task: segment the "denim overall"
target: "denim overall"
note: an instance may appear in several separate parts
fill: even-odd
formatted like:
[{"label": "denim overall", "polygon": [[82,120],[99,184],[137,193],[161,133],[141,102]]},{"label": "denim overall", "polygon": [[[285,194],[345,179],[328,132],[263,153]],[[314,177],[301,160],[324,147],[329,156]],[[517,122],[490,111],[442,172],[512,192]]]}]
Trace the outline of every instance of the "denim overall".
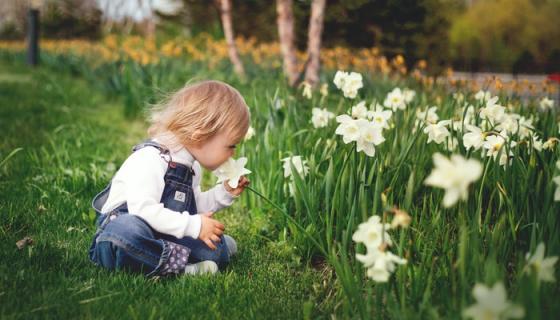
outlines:
[{"label": "denim overall", "polygon": [[[111,186],[110,182],[105,189],[94,197],[92,205],[97,214],[96,224],[97,228],[89,252],[89,258],[95,264],[111,270],[125,269],[134,272],[140,272],[148,276],[159,276],[174,275],[182,273],[187,263],[193,263],[205,260],[212,260],[222,267],[229,262],[228,248],[222,235],[220,243],[215,243],[217,250],[211,250],[203,241],[189,237],[177,238],[171,235],[159,233],[150,227],[143,219],[136,215],[129,214],[126,202],[105,215],[101,213],[101,209],[107,200]],[[147,140],[133,147],[133,152],[145,147],[155,147],[160,151],[160,155],[169,163],[164,179],[165,185],[160,202],[167,208],[179,212],[187,211],[192,215],[198,213],[192,186],[194,171],[190,167],[172,161],[169,150],[165,147],[151,140]]]}]

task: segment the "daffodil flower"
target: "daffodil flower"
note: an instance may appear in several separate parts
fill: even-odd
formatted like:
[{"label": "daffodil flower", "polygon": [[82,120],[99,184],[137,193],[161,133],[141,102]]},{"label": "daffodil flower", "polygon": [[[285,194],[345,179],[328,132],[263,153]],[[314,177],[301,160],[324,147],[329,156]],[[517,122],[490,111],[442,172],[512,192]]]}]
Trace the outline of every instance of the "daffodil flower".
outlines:
[{"label": "daffodil flower", "polygon": [[468,196],[468,186],[475,181],[479,179],[482,173],[482,166],[479,161],[472,159],[466,159],[459,155],[455,154],[449,159],[438,153],[434,153],[433,158],[435,168],[430,174],[424,182],[427,185],[439,188],[445,189],[445,193],[443,203],[444,207],[451,207],[460,199],[466,200]]},{"label": "daffodil flower", "polygon": [[403,91],[403,96],[406,103],[408,104],[413,101],[416,95],[416,92],[413,90],[406,88]]},{"label": "daffodil flower", "polygon": [[416,116],[418,120],[422,121],[426,121],[428,123],[437,123],[439,119],[439,117],[436,112],[437,110],[437,106],[433,106],[431,107],[430,107],[425,110],[420,110],[420,109],[416,112]]},{"label": "daffodil flower", "polygon": [[367,118],[374,124],[384,129],[388,129],[389,127],[389,121],[392,115],[392,111],[390,110],[384,110],[382,106],[380,104],[376,104],[374,109],[372,110],[367,112]]},{"label": "daffodil flower", "polygon": [[333,81],[335,85],[338,89],[342,90],[345,97],[352,99],[356,97],[359,89],[363,87],[363,82],[362,75],[358,73],[354,72],[349,73],[342,71],[337,71]]},{"label": "daffodil flower", "polygon": [[251,125],[248,129],[248,130],[244,138],[244,140],[248,140],[252,138],[255,134],[255,130]]},{"label": "daffodil flower", "polygon": [[554,273],[555,271],[554,266],[558,260],[558,256],[554,256],[545,258],[545,244],[542,242],[540,242],[532,256],[529,252],[526,255],[527,265],[523,271],[528,273],[532,271],[536,272],[537,278],[539,281],[550,282],[555,282],[555,277]]},{"label": "daffodil flower", "polygon": [[491,92],[487,91],[480,90],[475,94],[474,98],[479,101],[481,102],[485,102],[491,99]]},{"label": "daffodil flower", "polygon": [[218,178],[217,184],[226,181],[230,187],[234,189],[238,187],[239,179],[243,176],[251,173],[251,171],[245,168],[247,161],[247,157],[242,157],[237,160],[230,158],[223,164],[217,169],[213,172]]},{"label": "daffodil flower", "polygon": [[365,101],[361,101],[356,105],[351,108],[351,110],[352,118],[357,119],[363,119],[367,118],[367,112],[368,112]]},{"label": "daffodil flower", "polygon": [[390,92],[389,92],[384,101],[384,106],[391,109],[394,112],[399,109],[402,110],[406,109],[406,101],[402,91],[400,88],[395,88]]},{"label": "daffodil flower", "polygon": [[284,176],[286,178],[291,176],[292,172],[291,165],[293,165],[296,170],[299,174],[303,176],[307,175],[309,169],[306,164],[308,162],[305,160],[303,160],[301,156],[291,156],[293,157],[288,157],[281,160],[283,162]]},{"label": "daffodil flower", "polygon": [[499,101],[497,96],[492,98],[486,102],[486,106],[480,109],[480,114],[481,118],[491,122],[495,124],[501,122],[505,115],[505,107],[502,106],[496,103]]},{"label": "daffodil flower", "polygon": [[353,241],[359,243],[363,243],[367,248],[376,249],[384,242],[390,245],[393,243],[387,231],[391,228],[391,224],[382,224],[380,216],[374,215],[364,222],[359,225],[357,230],[353,233],[352,238]]},{"label": "daffodil flower", "polygon": [[386,250],[387,245],[392,245],[392,240],[387,232],[391,227],[391,225],[382,223],[380,216],[374,215],[365,222],[359,225],[357,230],[353,233],[352,241],[365,244],[367,250],[366,254],[356,254],[356,259],[361,262],[367,269],[367,276],[377,282],[387,282],[391,274],[395,269],[396,264],[406,264],[406,260],[401,258]]},{"label": "daffodil flower", "polygon": [[429,122],[424,129],[424,133],[428,134],[428,139],[427,143],[434,142],[437,144],[440,144],[444,142],[446,138],[450,136],[450,133],[446,127],[447,125],[451,124],[451,120],[443,120],[433,124]]},{"label": "daffodil flower", "polygon": [[482,146],[484,143],[486,135],[485,134],[479,127],[471,125],[466,125],[466,129],[469,131],[463,135],[463,144],[464,146],[468,151],[471,147],[475,150],[479,150]]},{"label": "daffodil flower", "polygon": [[313,108],[312,111],[312,116],[311,121],[314,127],[316,128],[320,128],[325,127],[327,126],[330,119],[334,118],[334,113],[330,112],[325,109]]},{"label": "daffodil flower", "polygon": [[510,319],[523,318],[525,314],[523,307],[514,304],[507,300],[507,294],[503,283],[498,282],[491,288],[479,283],[474,286],[472,293],[476,301],[476,303],[467,308],[463,312],[463,317],[475,319],[476,320],[481,319]]},{"label": "daffodil flower", "polygon": [[547,97],[544,97],[540,100],[539,105],[541,111],[545,111],[553,109],[554,105],[554,100],[551,99]]}]

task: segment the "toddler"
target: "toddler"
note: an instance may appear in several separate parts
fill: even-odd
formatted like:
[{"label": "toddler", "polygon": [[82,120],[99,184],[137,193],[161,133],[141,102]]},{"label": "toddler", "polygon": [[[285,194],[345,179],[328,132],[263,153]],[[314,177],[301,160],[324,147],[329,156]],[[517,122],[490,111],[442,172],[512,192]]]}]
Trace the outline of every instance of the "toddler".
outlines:
[{"label": "toddler", "polygon": [[151,113],[151,124],[148,133],[151,138],[135,146],[131,155],[127,158],[106,188],[93,199],[92,204],[98,215],[96,222],[97,228],[89,252],[90,259],[95,264],[111,270],[122,269],[143,273],[147,276],[160,276],[184,274],[213,273],[227,264],[237,250],[237,245],[233,238],[224,234],[224,225],[211,217],[215,211],[231,205],[249,183],[247,177],[242,177],[237,188],[233,189],[225,182],[205,192],[200,191],[201,166],[209,170],[214,170],[229,159],[234,153],[236,145],[243,139],[249,127],[250,115],[244,99],[236,89],[220,81],[206,81],[182,87]]}]

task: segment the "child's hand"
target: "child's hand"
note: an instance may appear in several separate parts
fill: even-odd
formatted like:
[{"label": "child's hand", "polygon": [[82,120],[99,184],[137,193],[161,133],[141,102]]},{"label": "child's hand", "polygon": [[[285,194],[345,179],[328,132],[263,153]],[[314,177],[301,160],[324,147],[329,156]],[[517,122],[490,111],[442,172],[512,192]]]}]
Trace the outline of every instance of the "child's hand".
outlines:
[{"label": "child's hand", "polygon": [[201,218],[201,228],[199,236],[199,239],[203,241],[210,249],[215,250],[217,246],[212,242],[219,242],[221,241],[220,237],[223,233],[225,228],[223,224],[218,221],[211,218],[213,212],[207,212],[209,213],[200,214]]},{"label": "child's hand", "polygon": [[250,181],[244,176],[242,176],[239,181],[238,183],[238,187],[236,188],[235,189],[230,187],[228,183],[229,180],[224,181],[224,186],[227,191],[234,196],[239,196],[244,190],[247,185],[249,185]]}]

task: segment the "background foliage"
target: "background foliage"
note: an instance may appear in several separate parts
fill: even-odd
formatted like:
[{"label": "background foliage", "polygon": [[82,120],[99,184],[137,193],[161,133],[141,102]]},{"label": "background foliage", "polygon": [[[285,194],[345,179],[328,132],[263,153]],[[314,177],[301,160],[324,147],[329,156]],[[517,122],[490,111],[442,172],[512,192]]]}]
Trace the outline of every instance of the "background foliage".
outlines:
[{"label": "background foliage", "polygon": [[[554,22],[560,14],[560,0],[503,0],[481,1],[449,0],[328,0],[326,9],[323,42],[326,47],[345,46],[355,48],[378,47],[385,56],[391,57],[401,54],[411,63],[421,59],[426,60],[432,72],[439,72],[449,65],[460,70],[544,73],[560,72],[560,40],[560,24]],[[88,0],[46,0],[42,12],[42,35],[47,38],[97,38],[109,29],[101,24],[100,11]],[[191,37],[203,32],[209,33],[218,38],[223,37],[217,10],[212,1],[184,0],[184,10],[175,17],[161,17],[158,28],[159,35],[166,37]],[[276,11],[274,2],[265,0],[233,0],[234,29],[239,36],[253,37],[259,41],[268,42],[277,40]],[[0,5],[0,38],[23,38],[25,33],[25,1],[7,0]],[[297,44],[302,51],[306,48],[308,23],[310,12],[310,0],[294,1]],[[126,23],[122,26],[112,25],[109,30],[134,33],[143,29]]]}]

